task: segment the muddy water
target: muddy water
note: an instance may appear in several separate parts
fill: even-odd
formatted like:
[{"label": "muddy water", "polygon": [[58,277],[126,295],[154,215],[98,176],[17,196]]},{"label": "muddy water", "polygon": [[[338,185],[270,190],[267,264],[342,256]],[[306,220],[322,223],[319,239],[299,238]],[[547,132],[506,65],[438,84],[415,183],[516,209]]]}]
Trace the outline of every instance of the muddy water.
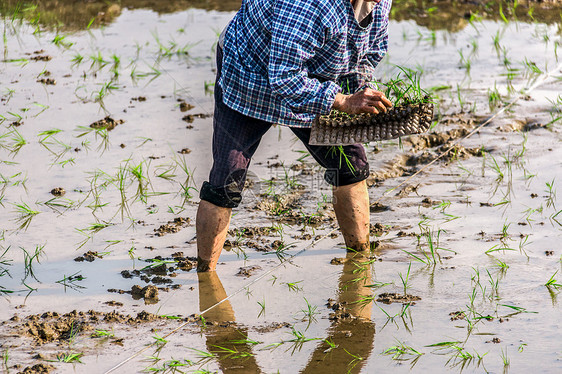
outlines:
[{"label": "muddy water", "polygon": [[[1,332],[0,349],[8,360],[2,370],[13,373],[38,363],[55,366],[57,372],[98,372],[108,370],[183,323],[183,328],[117,370],[126,373],[181,364],[181,371],[206,370],[228,372],[404,372],[411,371],[526,372],[532,369],[555,373],[562,368],[562,352],[557,333],[561,322],[558,286],[544,286],[554,273],[555,284],[561,283],[560,217],[556,191],[561,177],[560,122],[545,126],[561,113],[553,104],[561,91],[559,63],[560,25],[555,23],[475,20],[451,31],[432,31],[410,20],[392,21],[390,52],[378,71],[382,80],[396,74],[395,63],[421,71],[423,87],[436,87],[439,100],[437,132],[473,128],[491,114],[488,98],[496,91],[506,101],[541,77],[540,71],[552,71],[554,76],[460,145],[466,150],[485,149],[484,157],[460,151],[407,182],[406,178],[438,154],[446,137],[414,138],[398,147],[397,142],[371,143],[367,147],[372,169],[370,197],[387,209],[372,212],[376,247],[371,258],[347,256],[329,208],[330,191],[310,157],[301,160],[303,148],[286,129],[275,128],[266,135],[253,162],[254,183],[234,217],[230,251],[224,252],[216,274],[199,276],[190,269],[190,257],[196,256],[194,221],[198,190],[210,167],[210,149],[214,44],[218,33],[233,15],[229,10],[186,9],[185,3],[173,9],[137,8],[123,4],[111,19],[101,20],[86,31],[55,31],[6,18],[1,81],[0,168],[0,239]],[[49,311],[67,313],[73,310],[136,315],[144,310],[157,315],[182,315],[182,320],[143,318],[130,320],[102,315],[68,315],[76,323],[52,325],[65,319],[48,315],[30,321],[28,316]],[[108,116],[118,122],[114,129],[95,131],[88,126]],[[82,353],[81,364],[58,363],[57,354]],[[409,302],[385,303],[382,293],[410,294]],[[156,298],[152,289],[130,294],[134,285],[158,287]],[[91,338],[95,329],[110,331],[115,336]],[[65,195],[54,200],[51,189],[64,187]],[[86,13],[79,28],[84,29],[93,13]],[[210,308],[203,324],[195,315]],[[166,267],[145,260],[160,256]],[[268,227],[255,234],[242,228]],[[429,242],[437,249],[435,257],[429,252]],[[23,203],[38,214],[22,211]],[[29,323],[44,324],[33,331]],[[235,296],[216,306],[227,295]]]}]

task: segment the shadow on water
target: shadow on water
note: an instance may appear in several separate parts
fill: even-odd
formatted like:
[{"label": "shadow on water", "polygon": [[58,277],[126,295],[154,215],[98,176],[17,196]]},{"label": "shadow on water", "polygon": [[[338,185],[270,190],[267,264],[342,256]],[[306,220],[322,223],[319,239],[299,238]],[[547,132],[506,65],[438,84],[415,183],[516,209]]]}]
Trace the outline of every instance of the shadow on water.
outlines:
[{"label": "shadow on water", "polygon": [[[17,0],[7,0],[0,3],[0,12],[5,19],[16,19],[23,18],[35,25],[45,27],[52,27],[67,31],[77,31],[92,27],[98,27],[109,24],[125,9],[149,9],[162,14],[178,12],[191,8],[224,11],[236,11],[240,6],[242,0],[176,0],[170,1],[148,0],[123,0],[119,1],[81,0],[34,1],[24,2]],[[435,0],[428,3],[423,0],[394,0],[391,17],[395,21],[413,20],[419,25],[434,30],[444,29],[454,32],[462,30],[473,21],[478,19],[497,20],[517,19],[526,22],[538,21],[549,24],[562,21],[562,0],[541,1],[501,1]]]},{"label": "shadow on water", "polygon": [[[306,366],[300,373],[325,373],[329,372],[342,373],[359,373],[373,350],[375,331],[375,324],[371,321],[372,303],[364,304],[360,302],[372,292],[366,286],[371,278],[371,268],[369,259],[361,254],[348,253],[338,284],[338,298],[332,304],[335,311],[330,318],[332,322],[327,332],[327,337],[319,341]],[[248,329],[237,325],[231,303],[227,300],[219,304],[227,295],[216,272],[198,273],[199,285],[199,304],[201,312],[212,308],[203,314],[207,326],[204,330],[207,350],[216,355],[221,372],[226,373],[256,373],[261,372],[252,349],[252,341],[248,339]]]}]

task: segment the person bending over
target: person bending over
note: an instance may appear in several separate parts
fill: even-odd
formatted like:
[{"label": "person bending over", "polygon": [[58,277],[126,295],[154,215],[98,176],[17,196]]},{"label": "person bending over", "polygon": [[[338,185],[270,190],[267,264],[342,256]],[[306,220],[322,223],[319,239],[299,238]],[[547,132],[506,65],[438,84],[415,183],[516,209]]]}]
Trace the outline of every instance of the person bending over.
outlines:
[{"label": "person bending over", "polygon": [[198,271],[214,271],[225,241],[231,217],[231,210],[239,205],[248,167],[262,137],[273,124],[288,126],[303,143],[315,160],[326,169],[324,178],[333,188],[333,204],[338,223],[348,249],[358,251],[369,250],[369,199],[365,180],[369,175],[369,167],[363,146],[359,144],[344,146],[343,151],[350,162],[340,162],[339,152],[332,152],[330,146],[309,146],[310,128],[315,116],[329,113],[332,108],[351,114],[384,112],[391,104],[384,94],[369,87],[367,83],[373,79],[373,70],[386,53],[388,42],[388,17],[392,0],[243,0],[241,7],[220,37],[217,53],[217,69],[212,147],[213,163],[208,180],[202,184],[196,220],[196,231],[198,255]]}]

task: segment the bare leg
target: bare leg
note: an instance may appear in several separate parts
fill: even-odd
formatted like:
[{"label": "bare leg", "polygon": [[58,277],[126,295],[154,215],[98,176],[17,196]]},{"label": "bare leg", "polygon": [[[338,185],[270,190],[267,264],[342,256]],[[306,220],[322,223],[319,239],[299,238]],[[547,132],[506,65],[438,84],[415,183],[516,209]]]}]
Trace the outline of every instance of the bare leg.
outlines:
[{"label": "bare leg", "polygon": [[196,231],[198,255],[198,261],[197,272],[214,271],[221,253],[226,237],[230,221],[232,209],[217,206],[205,200],[200,200],[196,218]]},{"label": "bare leg", "polygon": [[362,181],[353,184],[334,188],[333,192],[334,200],[334,208],[338,222],[348,250],[357,251],[370,250],[369,233],[369,221],[370,217],[369,204],[369,200],[366,182]]}]

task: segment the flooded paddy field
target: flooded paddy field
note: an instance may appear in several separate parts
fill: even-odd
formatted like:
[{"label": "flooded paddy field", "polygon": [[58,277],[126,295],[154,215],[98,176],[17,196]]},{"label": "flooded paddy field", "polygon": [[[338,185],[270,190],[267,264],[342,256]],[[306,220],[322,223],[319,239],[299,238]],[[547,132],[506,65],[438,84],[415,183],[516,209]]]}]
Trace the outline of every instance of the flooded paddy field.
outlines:
[{"label": "flooded paddy field", "polygon": [[265,136],[256,155],[242,205],[233,211],[232,228],[215,274],[196,273],[195,215],[199,188],[210,171],[215,47],[218,35],[239,6],[239,2],[186,1],[127,1],[117,3],[61,1],[33,6],[5,0],[1,5],[3,38],[0,74],[0,363],[3,373],[198,372],[250,373],[523,372],[559,373],[562,369],[560,292],[562,288],[562,203],[556,198],[562,178],[562,8],[556,4],[510,3],[488,5],[435,2],[427,6],[397,1],[392,12],[389,52],[377,70],[382,82],[398,74],[400,66],[415,70],[436,101],[435,125],[429,134],[366,145],[372,172],[369,181],[373,251],[369,255],[347,254],[331,208],[331,192],[320,169],[288,129],[275,127]]}]

